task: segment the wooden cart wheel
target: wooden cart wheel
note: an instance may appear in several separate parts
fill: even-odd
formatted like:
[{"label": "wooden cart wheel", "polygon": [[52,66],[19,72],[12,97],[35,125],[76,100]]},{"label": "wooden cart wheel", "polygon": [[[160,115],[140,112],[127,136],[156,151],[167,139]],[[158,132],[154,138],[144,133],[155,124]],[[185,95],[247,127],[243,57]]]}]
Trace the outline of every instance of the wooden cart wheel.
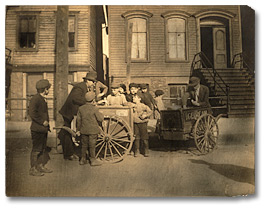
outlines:
[{"label": "wooden cart wheel", "polygon": [[209,114],[204,114],[198,118],[195,124],[194,131],[194,139],[197,149],[202,153],[208,153],[212,151],[213,151],[216,146],[219,133],[219,131],[216,119],[211,115]]},{"label": "wooden cart wheel", "polygon": [[112,116],[114,117],[105,117],[101,127],[100,128],[100,133],[98,136],[96,147],[96,158],[99,158],[102,162],[107,163],[113,163],[121,161],[130,151],[132,147],[133,141],[133,132],[132,132],[130,127],[127,125],[125,121],[120,118],[116,116]]}]

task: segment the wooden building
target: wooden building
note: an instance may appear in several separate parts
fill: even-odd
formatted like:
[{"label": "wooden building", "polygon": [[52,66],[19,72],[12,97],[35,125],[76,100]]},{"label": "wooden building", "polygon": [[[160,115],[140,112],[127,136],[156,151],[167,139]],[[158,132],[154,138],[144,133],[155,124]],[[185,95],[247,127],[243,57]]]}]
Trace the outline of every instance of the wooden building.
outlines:
[{"label": "wooden building", "polygon": [[[28,120],[28,116],[27,109],[30,97],[36,93],[35,84],[38,80],[44,78],[49,80],[52,85],[48,99],[49,113],[51,119],[55,118],[56,111],[55,106],[55,100],[59,94],[54,91],[56,64],[56,20],[57,6],[7,6],[6,11],[6,49],[11,51],[9,59],[9,68],[10,78],[8,97],[8,116],[10,120],[18,120],[16,121]],[[68,21],[68,60],[69,82],[80,82],[87,72],[91,70],[102,72],[103,67],[102,38],[102,24],[105,20],[103,6],[69,6]],[[103,73],[98,73],[98,76],[103,76]]]},{"label": "wooden building", "polygon": [[[228,84],[230,87],[230,116],[254,115],[254,86],[250,83],[252,76],[242,64],[237,58],[242,56],[242,48],[241,15],[240,6],[197,6],[199,5],[187,6],[174,5],[166,6],[145,5],[127,6],[120,6],[114,5],[108,7],[109,33],[109,61],[110,69],[109,76],[112,81],[128,83],[127,81],[142,83],[147,83],[152,92],[158,89],[164,90],[167,95],[172,97],[179,96],[183,87],[187,84],[190,76],[197,73],[201,74],[208,86],[214,86],[219,79],[212,80],[208,75],[208,69],[210,68],[219,74],[225,82],[224,89]],[[198,68],[195,63],[202,59],[202,51],[207,61]],[[224,94],[215,87],[216,93],[220,92],[223,96],[225,101],[227,101],[225,93]]]}]

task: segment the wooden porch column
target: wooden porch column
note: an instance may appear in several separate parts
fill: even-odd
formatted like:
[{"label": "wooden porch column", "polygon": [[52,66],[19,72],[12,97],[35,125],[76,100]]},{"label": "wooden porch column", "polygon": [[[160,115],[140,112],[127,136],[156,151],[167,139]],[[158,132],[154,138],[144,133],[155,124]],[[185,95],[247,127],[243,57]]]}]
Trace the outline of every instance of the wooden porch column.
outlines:
[{"label": "wooden porch column", "polygon": [[54,95],[56,99],[55,103],[56,107],[55,115],[56,121],[55,125],[57,126],[61,126],[63,125],[63,121],[62,117],[59,113],[58,111],[60,110],[64,103],[67,97],[68,93],[68,27],[69,7],[67,6],[57,6],[56,21],[56,63],[55,86],[55,95]]}]

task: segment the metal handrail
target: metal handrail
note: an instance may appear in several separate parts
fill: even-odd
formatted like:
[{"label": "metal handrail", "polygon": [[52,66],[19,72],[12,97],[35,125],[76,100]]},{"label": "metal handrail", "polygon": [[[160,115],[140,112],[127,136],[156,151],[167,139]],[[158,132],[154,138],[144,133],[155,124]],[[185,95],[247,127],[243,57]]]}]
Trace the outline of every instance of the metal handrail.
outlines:
[{"label": "metal handrail", "polygon": [[255,76],[254,70],[251,68],[247,61],[250,61],[248,57],[242,52],[235,54],[233,58],[232,64],[231,64],[234,69],[236,65],[236,64],[240,63],[240,69],[242,69],[246,68],[249,74],[253,77]]},{"label": "metal handrail", "polygon": [[[195,54],[193,59],[191,67],[190,74],[192,76],[195,69],[197,66],[197,69],[202,69],[204,66],[208,72],[213,80],[214,80],[214,90],[216,93],[216,87],[218,86],[227,97],[227,105],[228,111],[230,110],[229,105],[229,98],[230,100],[229,93],[230,89],[226,82],[223,80],[210,61],[207,57],[204,52],[200,52],[196,54]],[[221,85],[221,84],[225,85],[226,89],[224,91],[224,89]],[[218,79],[223,83],[220,83],[217,81],[217,77]],[[209,65],[210,67],[207,66]],[[207,63],[209,64],[206,64]]]}]

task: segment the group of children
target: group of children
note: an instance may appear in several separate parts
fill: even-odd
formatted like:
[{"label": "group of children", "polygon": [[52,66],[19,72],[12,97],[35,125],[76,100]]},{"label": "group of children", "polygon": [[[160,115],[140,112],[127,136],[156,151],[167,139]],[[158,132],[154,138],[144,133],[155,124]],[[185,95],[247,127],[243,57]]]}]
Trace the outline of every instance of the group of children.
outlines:
[{"label": "group of children", "polygon": [[[147,125],[149,119],[153,112],[154,107],[159,107],[159,109],[164,109],[164,105],[162,105],[161,96],[165,93],[161,90],[156,91],[158,101],[156,102],[149,92],[148,94],[146,85],[141,85],[141,91],[139,85],[135,83],[131,83],[129,86],[129,93],[126,92],[126,88],[124,84],[118,84],[112,83],[111,88],[111,94],[102,102],[106,105],[119,106],[128,106],[132,107],[133,111],[134,130],[135,138],[133,149],[134,153],[134,157],[138,157],[140,153],[140,145],[142,144],[143,153],[145,157],[149,157],[149,147]],[[86,152],[89,147],[90,165],[94,166],[102,164],[95,159],[95,148],[97,137],[100,131],[99,128],[99,122],[102,122],[104,118],[103,114],[99,112],[98,108],[94,102],[95,97],[93,93],[87,92],[85,98],[87,103],[79,108],[77,116],[77,135],[81,136],[82,148],[81,152],[82,154],[80,162],[80,166],[86,164]]]}]

